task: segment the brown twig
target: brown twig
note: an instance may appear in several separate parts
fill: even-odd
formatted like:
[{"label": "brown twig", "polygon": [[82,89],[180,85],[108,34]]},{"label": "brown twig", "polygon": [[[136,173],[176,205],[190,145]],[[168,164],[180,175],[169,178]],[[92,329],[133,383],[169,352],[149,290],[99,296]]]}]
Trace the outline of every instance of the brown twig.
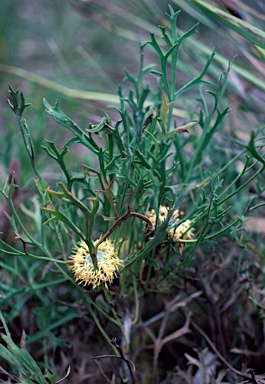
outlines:
[{"label": "brown twig", "polygon": [[165,316],[162,321],[160,327],[158,334],[158,336],[154,343],[154,348],[153,369],[153,382],[156,383],[157,381],[157,370],[158,358],[162,348],[165,344],[178,338],[190,332],[189,325],[190,323],[191,313],[188,313],[185,323],[183,327],[168,335],[163,338],[163,336],[166,326],[170,312],[169,308],[166,307]]},{"label": "brown twig", "polygon": [[96,364],[97,364],[102,375],[106,381],[107,382],[111,384],[112,384],[112,380],[109,379],[105,373],[100,363],[96,358],[95,360]]},{"label": "brown twig", "polygon": [[[185,323],[182,328],[178,329],[170,334],[165,336],[166,329],[168,322],[170,314],[176,312],[177,308],[184,308],[191,299],[198,296],[203,292],[199,291],[187,298],[182,300],[180,295],[177,295],[173,300],[164,303],[165,310],[156,315],[150,319],[144,322],[140,322],[138,326],[144,328],[145,333],[149,336],[153,343],[154,352],[153,363],[153,383],[156,383],[158,379],[157,370],[158,359],[161,351],[164,345],[181,337],[190,332],[189,325],[190,323],[191,313],[187,314]],[[157,335],[151,331],[149,327],[151,324],[162,319]]]},{"label": "brown twig", "polygon": [[253,384],[258,384],[256,380],[255,379],[255,373],[254,369],[250,369],[250,373],[252,380]]},{"label": "brown twig", "polygon": [[231,365],[221,354],[207,335],[195,322],[191,320],[190,324],[202,335],[207,342],[218,357],[229,369],[238,375],[245,378],[250,379],[253,383],[257,383],[256,379],[258,380],[262,380],[262,383],[265,383],[265,378],[260,375],[255,375],[253,371],[250,375],[246,373],[241,372],[233,367]]},{"label": "brown twig", "polygon": [[111,342],[117,349],[120,355],[120,357],[126,364],[128,368],[132,379],[132,383],[135,384],[134,374],[135,370],[135,367],[133,363],[129,360],[125,358],[122,348],[116,343],[116,337],[113,337],[111,341]]},{"label": "brown twig", "polygon": [[134,363],[132,361],[125,358],[122,348],[116,343],[116,337],[113,337],[111,341],[111,342],[117,349],[120,355],[121,356],[113,355],[108,355],[94,356],[96,357],[88,356],[92,359],[99,360],[99,359],[110,358],[117,358],[123,360],[128,367],[132,379],[132,383],[135,384],[134,372],[136,371]]},{"label": "brown twig", "polygon": [[69,375],[71,370],[71,366],[69,366],[67,370],[66,375],[58,381],[57,380],[56,384],[62,383],[61,382],[66,379]]},{"label": "brown twig", "polygon": [[108,232],[103,235],[98,241],[96,245],[98,245],[97,246],[108,238],[121,223],[131,217],[137,217],[146,222],[149,228],[149,232],[146,234],[148,234],[154,231],[154,226],[152,222],[144,215],[137,212],[132,212],[130,206],[128,206],[127,211],[121,216],[117,219],[113,225],[108,231]]}]

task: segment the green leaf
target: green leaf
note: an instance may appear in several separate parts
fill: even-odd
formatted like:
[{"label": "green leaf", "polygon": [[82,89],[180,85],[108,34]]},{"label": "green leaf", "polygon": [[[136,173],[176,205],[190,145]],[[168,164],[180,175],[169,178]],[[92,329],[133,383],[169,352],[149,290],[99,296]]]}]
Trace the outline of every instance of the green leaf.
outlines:
[{"label": "green leaf", "polygon": [[49,332],[55,329],[65,325],[74,319],[82,317],[80,315],[74,312],[72,312],[62,317],[58,320],[49,324],[41,330],[32,336],[29,336],[28,339],[27,338],[29,344],[35,342],[36,342],[43,338]]},{"label": "green leaf", "polygon": [[214,50],[211,55],[208,59],[206,64],[201,73],[194,79],[189,82],[177,91],[174,96],[175,96],[175,99],[182,93],[184,92],[195,85],[202,83],[210,85],[216,85],[211,82],[203,80],[203,78],[209,67],[215,55],[215,54]]},{"label": "green leaf", "polygon": [[140,161],[143,166],[148,169],[152,168],[151,167],[144,155],[137,149],[136,148],[135,154]]},{"label": "green leaf", "polygon": [[55,220],[60,221],[64,223],[71,229],[80,237],[83,239],[85,239],[85,237],[82,233],[80,229],[69,219],[66,215],[59,211],[59,209],[55,209],[44,208],[43,206],[42,210],[52,215],[52,217],[47,220],[43,223],[43,225],[47,224]]},{"label": "green leaf", "polygon": [[252,131],[250,140],[247,146],[244,147],[251,153],[251,155],[264,165],[265,165],[265,161],[263,157],[257,152],[254,140],[256,135],[254,131],[253,133]]},{"label": "green leaf", "polygon": [[[265,49],[265,41],[264,43],[265,36],[265,32],[257,28],[243,20],[240,19],[226,12],[225,12],[218,8],[203,1],[199,0],[190,0],[195,4],[213,17],[245,38],[250,42],[264,49]],[[250,30],[253,34],[249,33]]]},{"label": "green leaf", "polygon": [[67,128],[73,133],[81,140],[82,144],[86,146],[92,151],[95,153],[99,152],[98,151],[98,147],[95,143],[93,139],[92,141],[89,136],[74,122],[66,115],[65,115],[59,107],[58,102],[57,100],[54,107],[53,107],[44,99],[43,98],[43,102],[46,108],[45,111],[47,114],[53,117],[55,121],[56,121],[63,126]]},{"label": "green leaf", "polygon": [[41,179],[41,178],[36,168],[35,161],[35,153],[34,146],[27,124],[26,120],[22,117],[24,111],[26,107],[31,105],[32,104],[27,104],[26,105],[24,96],[22,92],[20,92],[20,96],[21,102],[19,107],[18,100],[18,94],[19,90],[18,88],[15,92],[9,85],[9,92],[11,96],[13,104],[12,104],[9,99],[8,102],[11,108],[15,114],[18,122],[24,143],[27,152],[30,160],[31,166],[36,176]]},{"label": "green leaf", "polygon": [[40,369],[35,361],[32,357],[27,351],[26,349],[22,349],[17,346],[13,341],[9,333],[8,335],[2,335],[2,339],[4,340],[7,345],[7,348],[0,344],[0,356],[12,365],[18,370],[20,379],[22,383],[33,384],[48,384],[43,375]]},{"label": "green leaf", "polygon": [[11,96],[13,104],[11,103],[9,99],[8,98],[8,102],[11,108],[18,117],[22,117],[22,115],[26,107],[30,106],[32,104],[28,103],[26,105],[24,96],[22,92],[20,92],[20,95],[21,103],[19,107],[18,100],[18,96],[19,90],[18,88],[15,92],[9,84],[9,92]]}]

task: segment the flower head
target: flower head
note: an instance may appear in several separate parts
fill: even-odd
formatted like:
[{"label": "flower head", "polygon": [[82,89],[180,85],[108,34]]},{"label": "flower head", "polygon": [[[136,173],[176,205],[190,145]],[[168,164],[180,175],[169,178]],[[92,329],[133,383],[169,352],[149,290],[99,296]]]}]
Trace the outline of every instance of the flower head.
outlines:
[{"label": "flower head", "polygon": [[112,242],[109,239],[101,243],[100,244],[97,249],[97,263],[98,267],[96,270],[94,267],[88,246],[85,241],[81,240],[74,248],[73,253],[69,262],[70,266],[70,270],[73,272],[75,280],[82,284],[87,285],[91,285],[93,289],[97,287],[103,283],[107,289],[109,284],[111,284],[116,276],[119,269],[123,266],[123,262],[119,259],[118,254],[114,249]]},{"label": "flower head", "polygon": [[170,229],[168,232],[168,238],[173,241],[178,243],[178,247],[181,255],[183,251],[185,246],[185,242],[181,242],[181,240],[191,240],[193,236],[193,229],[191,226],[191,220],[186,220],[179,225],[174,229]]},{"label": "flower head", "polygon": [[[182,253],[185,246],[185,242],[181,242],[181,240],[191,240],[193,236],[193,228],[191,228],[191,220],[187,220],[183,222],[177,226],[176,224],[180,221],[180,213],[178,209],[173,211],[173,212],[169,221],[169,225],[176,227],[169,230],[168,233],[168,239],[174,242],[177,242],[180,253]],[[165,206],[160,205],[159,210],[159,215],[158,219],[160,224],[165,220],[169,213],[169,209]],[[148,211],[146,215],[155,227],[156,221],[156,213],[154,209]]]},{"label": "flower head", "polygon": [[[165,220],[168,215],[169,211],[168,207],[161,205],[159,207],[159,214],[158,219],[160,224]],[[156,221],[156,213],[154,209],[152,209],[146,213],[146,215],[153,224],[155,227]],[[179,221],[179,211],[178,209],[174,211],[171,217],[171,222],[172,220],[175,222]]]},{"label": "flower head", "polygon": [[[164,220],[165,220],[168,215],[169,209],[165,206],[160,205],[159,208],[159,217],[158,217],[160,225]],[[146,213],[146,215],[153,224],[155,227],[156,221],[156,213],[154,209],[152,209]],[[179,211],[178,209],[174,211],[172,215],[171,220],[173,219],[175,221],[179,221]]]}]

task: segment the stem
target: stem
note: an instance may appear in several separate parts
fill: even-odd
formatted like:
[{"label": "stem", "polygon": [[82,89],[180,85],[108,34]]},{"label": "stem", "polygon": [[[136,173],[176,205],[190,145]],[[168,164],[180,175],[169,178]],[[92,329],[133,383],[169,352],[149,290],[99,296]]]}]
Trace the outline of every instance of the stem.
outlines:
[{"label": "stem", "polygon": [[97,247],[108,238],[121,223],[131,217],[137,217],[146,222],[149,228],[149,232],[153,232],[154,231],[154,227],[152,222],[144,215],[137,212],[132,212],[130,206],[128,206],[127,212],[117,219],[113,225],[108,231],[108,232],[99,239],[98,239],[96,243],[96,247]]}]

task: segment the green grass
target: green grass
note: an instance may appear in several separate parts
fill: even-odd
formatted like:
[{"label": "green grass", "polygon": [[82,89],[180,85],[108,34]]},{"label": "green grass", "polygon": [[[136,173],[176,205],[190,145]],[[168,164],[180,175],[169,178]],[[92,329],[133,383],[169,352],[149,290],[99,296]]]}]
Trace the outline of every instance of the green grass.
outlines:
[{"label": "green grass", "polygon": [[[41,72],[31,69],[38,58],[15,55],[15,37],[22,24],[13,25],[13,35],[4,35],[12,53],[0,68],[2,75],[9,84],[9,110],[4,106],[5,130],[1,138],[1,166],[10,177],[2,183],[2,216],[7,211],[10,221],[1,223],[1,319],[3,326],[0,381],[26,383],[54,383],[67,376],[63,382],[121,382],[121,376],[131,383],[160,383],[192,382],[195,372],[205,383],[207,345],[221,365],[213,368],[214,380],[234,382],[252,376],[245,368],[254,368],[257,382],[262,372],[262,354],[248,358],[243,351],[260,352],[263,315],[264,232],[250,231],[246,223],[247,218],[264,215],[264,143],[261,103],[264,87],[260,71],[255,71],[249,62],[259,68],[263,52],[263,32],[247,8],[241,21],[203,1],[189,2],[174,1],[164,13],[153,0],[152,7],[132,1],[129,8],[117,2],[89,6],[83,1],[75,2],[86,19],[81,19],[68,8],[60,19],[60,2],[56,1],[57,10],[46,9],[56,20],[54,29],[59,42],[65,32],[68,37],[54,52],[54,63],[43,47],[39,51],[43,61]],[[69,269],[69,258],[82,239],[88,246],[87,262],[95,273],[99,272],[103,244],[109,238],[123,264],[116,275],[93,287],[90,278],[76,276]],[[200,39],[201,25],[178,29],[183,14],[175,10],[182,8],[192,17],[218,32],[222,39],[229,39],[229,52],[214,53],[209,41]],[[91,53],[83,47],[81,58],[76,52],[78,41],[70,39],[79,22],[78,38],[88,22],[99,25],[90,38]],[[120,58],[124,57],[119,48],[121,41],[132,46],[124,81]],[[20,165],[20,174],[12,173],[13,159]],[[24,79],[18,91],[13,84],[16,78]],[[165,220],[160,220],[161,206],[167,207]],[[236,48],[246,55],[233,59]],[[48,33],[40,23],[40,37]],[[111,63],[115,73],[107,72]],[[24,9],[17,8],[17,18]],[[6,3],[6,16],[11,11]],[[189,359],[193,365],[192,371],[188,366]],[[237,33],[243,38],[237,42]]]}]

